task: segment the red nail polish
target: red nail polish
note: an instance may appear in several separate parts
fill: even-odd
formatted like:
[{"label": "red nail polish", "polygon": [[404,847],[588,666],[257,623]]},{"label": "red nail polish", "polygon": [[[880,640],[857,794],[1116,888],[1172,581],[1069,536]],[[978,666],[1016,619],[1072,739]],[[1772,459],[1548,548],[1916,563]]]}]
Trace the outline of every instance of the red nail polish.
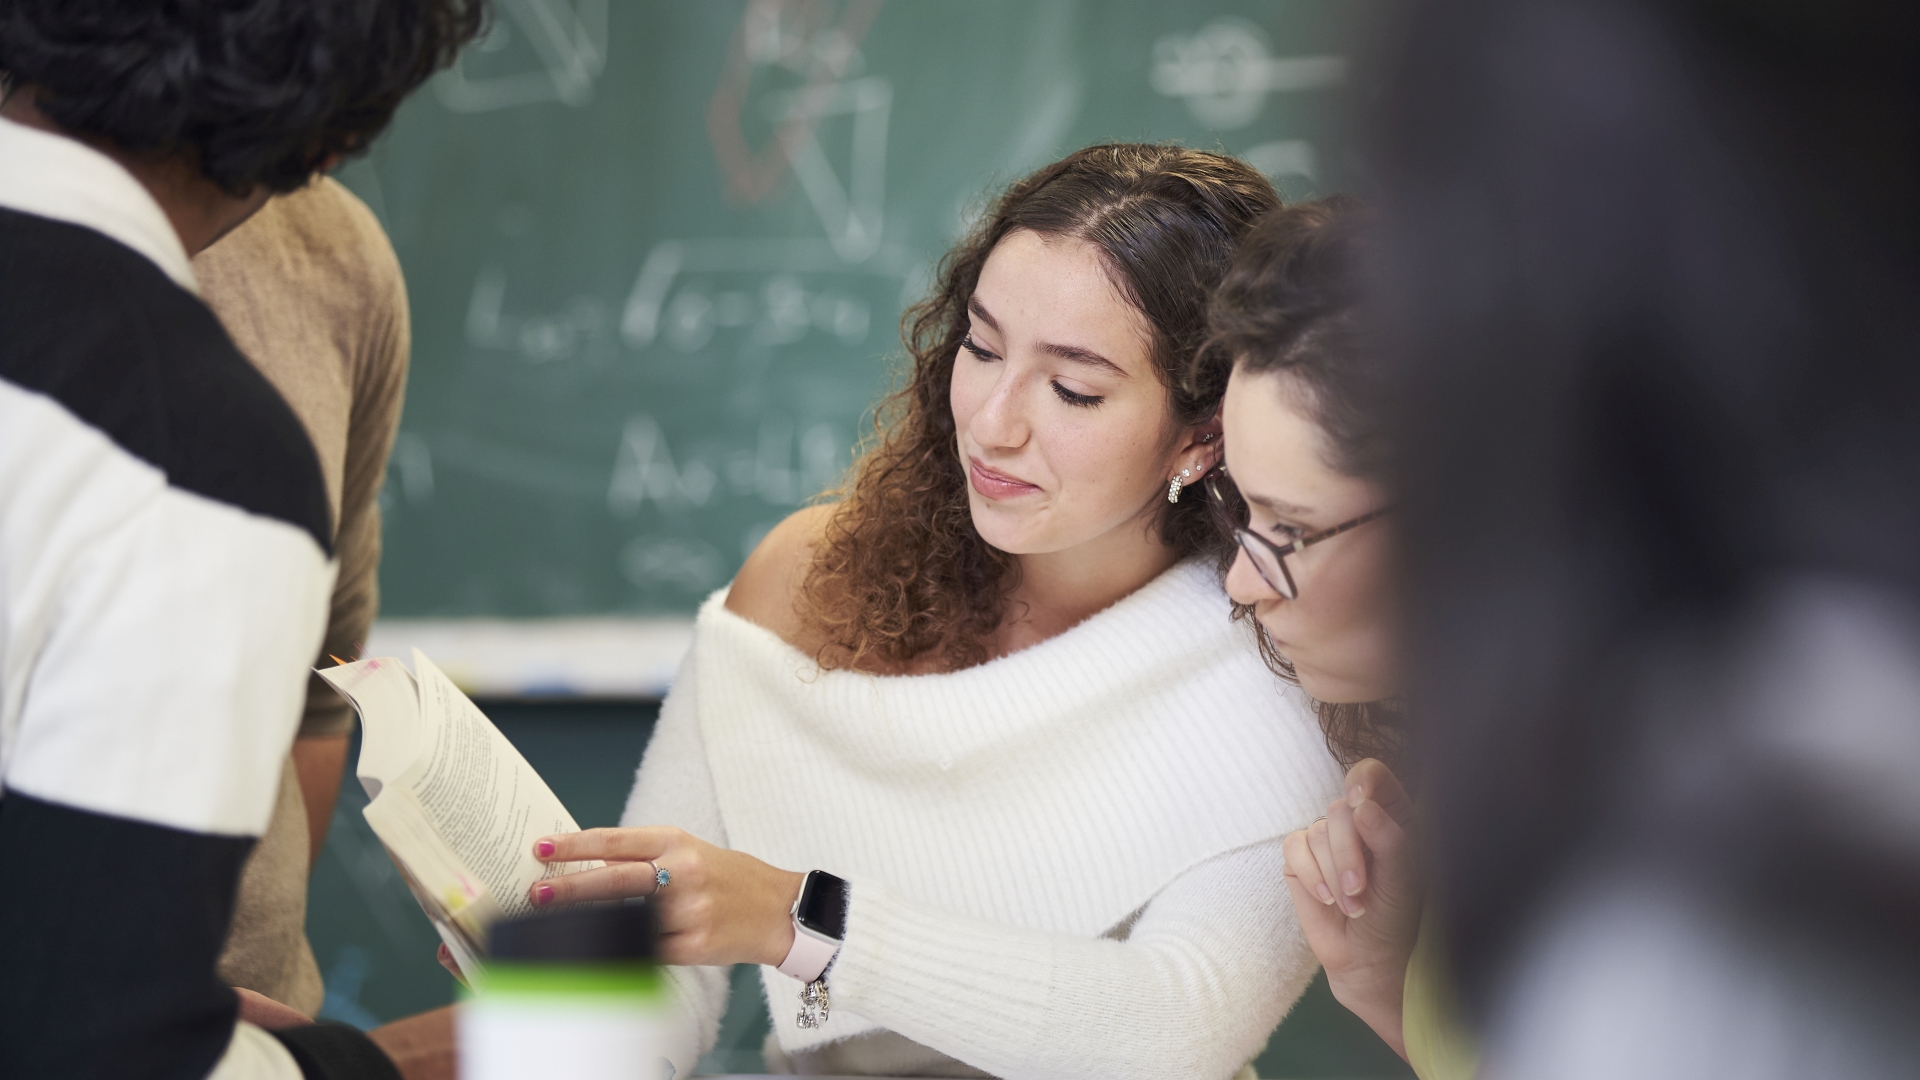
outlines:
[{"label": "red nail polish", "polygon": [[556,849],[555,844],[551,841],[543,840],[537,842],[535,846],[536,854],[543,858],[552,856]]},{"label": "red nail polish", "polygon": [[544,905],[552,901],[554,894],[554,888],[548,884],[542,883],[535,886],[533,900],[536,905]]}]

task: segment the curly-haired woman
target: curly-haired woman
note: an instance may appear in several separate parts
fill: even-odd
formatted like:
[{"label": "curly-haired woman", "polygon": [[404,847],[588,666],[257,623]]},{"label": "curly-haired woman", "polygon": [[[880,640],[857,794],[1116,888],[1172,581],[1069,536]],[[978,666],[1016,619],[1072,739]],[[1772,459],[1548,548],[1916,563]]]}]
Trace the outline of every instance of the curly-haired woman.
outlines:
[{"label": "curly-haired woman", "polygon": [[642,765],[623,827],[543,839],[536,851],[548,860],[607,859],[609,866],[535,886],[537,904],[653,894],[685,1009],[670,1057],[683,1074],[713,1040],[727,997],[726,963],[760,963],[775,1021],[769,1064],[798,1072],[945,1076],[1230,1077],[1254,1056],[1315,970],[1287,900],[1280,836],[1307,823],[1338,790],[1339,774],[1303,697],[1276,721],[1273,679],[1246,628],[1229,624],[1217,573],[1226,547],[1192,486],[1218,459],[1216,399],[1173,389],[1205,330],[1204,305],[1249,223],[1278,202],[1269,184],[1242,162],[1165,145],[1101,145],[1078,152],[1013,184],[942,264],[936,291],[904,320],[912,376],[839,501],[798,512],[763,541],[727,592],[711,599]]}]

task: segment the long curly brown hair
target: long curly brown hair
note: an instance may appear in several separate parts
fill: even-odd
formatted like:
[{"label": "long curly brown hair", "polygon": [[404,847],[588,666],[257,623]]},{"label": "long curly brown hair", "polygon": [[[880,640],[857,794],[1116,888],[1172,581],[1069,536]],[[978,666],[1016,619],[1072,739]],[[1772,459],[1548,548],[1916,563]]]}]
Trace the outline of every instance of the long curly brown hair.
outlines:
[{"label": "long curly brown hair", "polygon": [[[1107,144],[1088,147],[1011,184],[967,236],[940,261],[933,294],[905,311],[900,325],[911,367],[908,379],[876,415],[874,436],[850,474],[801,586],[798,611],[825,639],[815,658],[825,667],[894,670],[930,661],[942,671],[983,663],[1007,614],[1008,594],[1019,582],[1018,559],[987,544],[973,526],[949,398],[953,365],[969,325],[967,307],[984,264],[999,241],[1015,230],[1088,242],[1100,250],[1113,283],[1152,327],[1151,356],[1176,426],[1193,427],[1213,416],[1220,394],[1191,394],[1178,377],[1206,335],[1206,299],[1228,268],[1236,243],[1260,214],[1279,205],[1279,198],[1261,173],[1233,158],[1167,144]],[[1222,558],[1229,551],[1199,498],[1161,506],[1155,525],[1159,537],[1180,555]]]},{"label": "long curly brown hair", "polygon": [[[1325,433],[1330,465],[1343,474],[1386,482],[1392,447],[1385,424],[1384,373],[1361,339],[1360,252],[1370,221],[1364,205],[1350,196],[1339,196],[1291,205],[1267,215],[1249,231],[1209,305],[1209,337],[1195,353],[1184,380],[1194,395],[1222,394],[1235,365],[1257,373],[1285,372],[1302,391],[1317,426]],[[1345,767],[1372,756],[1403,767],[1404,727],[1397,702],[1335,703],[1314,702],[1327,747]],[[1247,605],[1234,604],[1234,618],[1253,622],[1267,666],[1290,682],[1299,683],[1293,666],[1276,648]],[[1225,533],[1247,518],[1245,508],[1236,504],[1216,516]]]}]

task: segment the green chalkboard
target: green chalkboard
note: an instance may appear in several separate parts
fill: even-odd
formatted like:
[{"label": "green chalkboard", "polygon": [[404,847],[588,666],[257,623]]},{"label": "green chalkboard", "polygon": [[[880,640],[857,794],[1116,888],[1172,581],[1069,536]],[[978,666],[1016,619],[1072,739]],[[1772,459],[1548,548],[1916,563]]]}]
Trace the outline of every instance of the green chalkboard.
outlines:
[{"label": "green chalkboard", "polygon": [[766,528],[842,474],[871,407],[898,369],[898,313],[925,288],[931,266],[997,185],[1086,143],[1115,139],[1168,140],[1245,155],[1293,197],[1345,187],[1356,167],[1343,109],[1353,98],[1346,55],[1354,5],[1333,0],[973,0],[966,2],[843,0],[498,0],[496,29],[406,105],[370,156],[340,173],[385,222],[408,277],[414,324],[413,376],[386,494],[385,614],[404,616],[507,616],[685,612],[730,576]]}]

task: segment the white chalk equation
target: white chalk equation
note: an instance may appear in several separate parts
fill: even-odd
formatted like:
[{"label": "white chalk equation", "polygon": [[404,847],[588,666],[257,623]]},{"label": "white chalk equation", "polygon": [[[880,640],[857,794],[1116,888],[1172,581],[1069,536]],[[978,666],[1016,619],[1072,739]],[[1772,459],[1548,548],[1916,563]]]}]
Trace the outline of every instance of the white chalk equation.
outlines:
[{"label": "white chalk equation", "polygon": [[642,535],[629,540],[619,551],[617,562],[621,575],[633,585],[648,589],[663,587],[683,592],[700,592],[719,586],[729,569],[729,562],[715,546],[697,537]]},{"label": "white chalk equation", "polygon": [[606,491],[608,510],[617,518],[630,518],[649,502],[668,510],[705,507],[720,493],[780,507],[793,507],[838,484],[848,463],[848,447],[833,424],[818,421],[801,428],[787,416],[763,416],[752,447],[709,441],[690,453],[675,454],[656,418],[642,412],[631,417],[623,428]]},{"label": "white chalk equation", "polygon": [[530,363],[545,364],[581,358],[604,362],[611,361],[615,343],[612,313],[608,303],[592,295],[575,296],[561,310],[532,314],[508,314],[505,309],[509,281],[503,264],[486,264],[477,275],[470,296],[464,327],[465,339],[476,348],[513,351]]},{"label": "white chalk equation", "polygon": [[608,51],[608,0],[497,0],[495,17],[488,35],[460,54],[452,66],[433,80],[435,95],[448,110],[465,113],[486,112],[546,101],[580,107],[591,101],[595,82],[605,69]]},{"label": "white chalk equation", "polygon": [[[708,442],[677,456],[656,418],[644,413],[631,416],[623,430],[606,494],[609,510],[616,519],[634,518],[647,504],[669,512],[668,521],[688,510],[703,508],[724,497],[755,501],[780,513],[838,485],[848,466],[849,450],[832,423],[813,423],[802,429],[789,418],[776,415],[763,417],[752,448]],[[738,557],[730,558],[707,540],[691,536],[644,533],[629,540],[615,558],[622,577],[635,586],[695,592],[716,587],[741,557],[746,557],[776,522],[778,516],[755,521],[740,533]]]},{"label": "white chalk equation", "polygon": [[876,326],[890,332],[894,315],[926,287],[925,262],[888,248],[857,266],[844,263],[825,240],[668,240],[652,246],[619,308],[594,294],[579,294],[547,310],[516,310],[508,271],[504,261],[485,262],[475,275],[463,324],[463,337],[472,348],[513,353],[528,364],[545,365],[576,360],[603,367],[615,361],[619,345],[638,352],[661,346],[683,355],[705,352],[721,332],[737,332],[742,344],[771,348],[814,342],[839,350],[870,345]]},{"label": "white chalk equation", "polygon": [[1342,85],[1347,75],[1347,58],[1334,55],[1273,57],[1267,35],[1256,24],[1232,17],[1213,20],[1194,33],[1167,35],[1154,42],[1150,86],[1161,95],[1183,99],[1194,118],[1211,129],[1232,130],[1249,124],[1259,117],[1269,94],[1313,90]]},{"label": "white chalk equation", "polygon": [[645,414],[630,419],[623,430],[606,496],[610,511],[617,517],[631,516],[649,500],[665,506],[687,505],[698,507],[706,504],[717,482],[717,474],[701,460],[690,461],[684,469],[677,466],[656,420]]},{"label": "white chalk equation", "polygon": [[682,352],[699,351],[719,329],[744,328],[759,345],[794,344],[811,331],[824,332],[844,346],[866,343],[876,307],[888,316],[913,298],[910,294],[921,282],[920,263],[903,252],[885,248],[856,266],[845,263],[830,243],[817,240],[747,239],[664,240],[649,251],[622,308],[618,333],[625,345],[638,351],[663,341]]},{"label": "white chalk equation", "polygon": [[399,433],[389,465],[389,482],[383,491],[384,508],[434,501],[437,473],[451,471],[514,489],[544,493],[569,499],[603,497],[612,518],[631,519],[648,506],[675,514],[743,501],[781,514],[842,483],[852,452],[840,426],[771,412],[742,435],[690,440],[677,452],[658,420],[649,413],[635,413],[622,426],[609,471],[553,451],[510,445],[454,430],[429,435],[410,430]]}]

